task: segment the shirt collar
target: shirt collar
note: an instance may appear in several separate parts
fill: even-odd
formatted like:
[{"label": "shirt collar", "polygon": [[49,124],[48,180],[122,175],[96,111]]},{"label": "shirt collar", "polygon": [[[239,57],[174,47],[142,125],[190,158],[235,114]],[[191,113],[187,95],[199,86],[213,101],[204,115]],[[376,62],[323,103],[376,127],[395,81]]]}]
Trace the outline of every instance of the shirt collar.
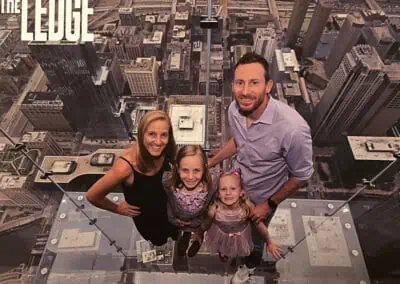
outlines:
[{"label": "shirt collar", "polygon": [[[263,113],[259,119],[253,122],[253,124],[262,123],[271,125],[273,123],[274,113],[275,115],[276,104],[275,100],[270,94],[269,101],[267,106]],[[240,114],[238,105],[235,100],[235,102],[236,116],[240,117],[244,117]]]},{"label": "shirt collar", "polygon": [[274,113],[275,113],[276,103],[272,96],[270,94],[269,97],[269,101],[267,106],[260,118],[258,120],[254,121],[254,124],[258,123],[271,124],[273,123]]}]

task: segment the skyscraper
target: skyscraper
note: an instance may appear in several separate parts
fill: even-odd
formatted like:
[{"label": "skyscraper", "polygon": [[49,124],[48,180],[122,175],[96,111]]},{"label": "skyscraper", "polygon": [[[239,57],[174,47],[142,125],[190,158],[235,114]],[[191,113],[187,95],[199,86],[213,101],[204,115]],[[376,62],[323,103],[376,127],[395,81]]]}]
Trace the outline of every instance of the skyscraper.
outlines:
[{"label": "skyscraper", "polygon": [[383,62],[386,59],[391,59],[389,53],[396,41],[389,28],[387,24],[382,26],[374,27],[368,27],[363,29],[362,34],[364,39],[369,46],[375,47]]},{"label": "skyscraper", "polygon": [[277,48],[278,43],[277,38],[277,36],[274,28],[270,27],[268,28],[258,28],[256,29],[256,33],[254,36],[254,52],[264,57],[268,62],[269,63],[271,63],[274,55],[274,53]]},{"label": "skyscraper", "polygon": [[157,96],[158,92],[158,86],[159,82],[158,73],[158,67],[155,56],[148,58],[137,58],[136,62],[126,67],[124,71],[132,94],[134,96]]},{"label": "skyscraper", "polygon": [[21,104],[21,111],[37,130],[62,131],[71,131],[76,130],[74,115],[74,111],[71,107],[65,104],[61,99],[62,94],[58,94],[57,92],[29,92]]},{"label": "skyscraper", "polygon": [[353,14],[349,14],[346,19],[333,46],[325,63],[325,69],[327,77],[330,78],[335,71],[337,69],[346,53],[350,51],[353,46],[358,42],[361,32],[361,31],[365,24],[364,18],[362,16],[359,12],[354,12]]},{"label": "skyscraper", "polygon": [[400,63],[393,63],[390,65],[384,65],[382,70],[385,74],[384,81],[377,91],[377,99],[368,108],[368,110],[362,118],[355,129],[355,135],[380,136],[385,136],[387,131],[394,125],[396,121],[400,119]]},{"label": "skyscraper", "polygon": [[[90,43],[86,43],[82,44],[77,42],[60,41],[58,42],[30,42],[29,46],[32,52],[33,57],[38,61],[41,67],[48,77],[50,84],[51,90],[63,89],[67,89],[63,94],[68,93],[68,97],[63,96],[63,102],[74,109],[78,118],[78,128],[84,128],[88,120],[88,109],[93,109],[99,107],[103,107],[102,102],[104,101],[97,95],[95,87],[93,83],[93,78],[97,78],[100,73],[100,64],[95,51],[94,46]],[[73,91],[70,93],[68,89]]]},{"label": "skyscraper", "polygon": [[296,42],[297,38],[299,34],[308,8],[309,2],[309,0],[296,0],[289,23],[289,24],[286,35],[286,45],[289,47],[293,48]]},{"label": "skyscraper", "polygon": [[346,54],[342,62],[332,77],[319,104],[316,108],[312,122],[313,138],[316,143],[324,144],[340,142],[343,138],[343,134],[351,134],[360,118],[379,94],[376,92],[384,80],[383,64],[375,49],[367,45],[359,45],[352,48],[350,52]]},{"label": "skyscraper", "polygon": [[303,46],[302,55],[304,57],[312,57],[317,47],[324,28],[334,4],[333,0],[320,0],[317,5],[316,9],[313,15],[309,26],[303,42],[304,42]]}]

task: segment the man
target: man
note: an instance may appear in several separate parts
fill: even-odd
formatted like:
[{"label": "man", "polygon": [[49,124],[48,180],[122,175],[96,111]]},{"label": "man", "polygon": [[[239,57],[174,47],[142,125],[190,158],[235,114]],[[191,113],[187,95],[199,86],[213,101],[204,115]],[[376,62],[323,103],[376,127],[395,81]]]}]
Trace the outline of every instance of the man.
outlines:
[{"label": "man", "polygon": [[[229,122],[233,136],[215,156],[209,159],[208,166],[212,167],[227,158],[235,154],[237,155],[236,162],[241,171],[244,187],[251,201],[256,204],[253,219],[256,223],[262,221],[268,225],[278,205],[289,196],[305,185],[313,173],[312,150],[312,142],[309,126],[297,112],[287,105],[271,97],[270,94],[273,84],[268,75],[268,64],[264,58],[254,53],[247,53],[239,60],[234,69],[234,77],[232,88],[234,99],[229,108],[228,113]],[[253,227],[253,234],[254,250],[246,260],[244,269],[248,270],[243,282],[261,261],[265,242]],[[235,275],[232,283],[242,283],[239,276]]]}]

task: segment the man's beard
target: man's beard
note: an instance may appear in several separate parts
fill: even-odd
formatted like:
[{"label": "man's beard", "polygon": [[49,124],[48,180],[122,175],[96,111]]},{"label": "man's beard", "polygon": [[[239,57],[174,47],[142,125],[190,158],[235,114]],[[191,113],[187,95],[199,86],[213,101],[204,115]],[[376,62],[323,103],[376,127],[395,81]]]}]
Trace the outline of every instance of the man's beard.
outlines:
[{"label": "man's beard", "polygon": [[253,112],[259,108],[263,102],[263,97],[261,97],[257,102],[253,108],[249,110],[247,110],[245,111],[240,108],[240,104],[236,98],[235,98],[236,100],[237,105],[238,103],[239,109],[239,113],[244,116],[246,117],[250,116]]}]

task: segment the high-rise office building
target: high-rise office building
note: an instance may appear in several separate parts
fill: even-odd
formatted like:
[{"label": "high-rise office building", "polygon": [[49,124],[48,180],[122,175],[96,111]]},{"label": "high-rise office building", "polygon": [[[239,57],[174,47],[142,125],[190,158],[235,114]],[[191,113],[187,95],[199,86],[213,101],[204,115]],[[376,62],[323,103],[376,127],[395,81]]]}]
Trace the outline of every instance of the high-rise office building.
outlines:
[{"label": "high-rise office building", "polygon": [[400,61],[400,18],[390,17],[388,19],[389,28],[391,33],[395,39],[395,41],[391,48],[388,52],[387,55],[387,59],[392,60],[394,60],[398,62]]},{"label": "high-rise office building", "polygon": [[[218,97],[222,96],[223,80],[223,59],[224,61],[223,52],[223,45],[211,45],[210,66],[209,90],[209,94]],[[206,85],[207,79],[206,81],[207,76],[206,63],[207,53],[204,49],[201,53],[200,58],[199,82],[198,87],[199,85],[199,95],[206,95]]]},{"label": "high-rise office building", "polygon": [[33,208],[38,209],[42,209],[46,207],[46,203],[43,199],[38,196],[39,194],[33,192],[27,185],[30,182],[26,180],[29,178],[26,176],[13,175],[8,173],[0,176],[0,194],[3,194],[7,199],[1,201],[11,207],[15,206],[22,209]]},{"label": "high-rise office building", "polygon": [[120,25],[125,26],[134,26],[136,23],[136,18],[134,13],[133,8],[129,8],[123,7],[124,8],[119,8],[118,12],[120,21]]},{"label": "high-rise office building", "polygon": [[309,26],[304,38],[303,44],[302,55],[304,57],[312,57],[318,45],[319,41],[324,29],[326,23],[329,17],[331,11],[335,3],[331,0],[320,0],[318,3],[313,15]]},{"label": "high-rise office building", "polygon": [[[75,110],[79,129],[86,127],[88,120],[88,109],[100,108],[104,107],[102,98],[98,96],[96,89],[93,83],[93,79],[99,77],[100,65],[94,46],[90,43],[83,43],[64,41],[57,42],[29,42],[29,48],[31,49],[33,57],[38,61],[41,67],[46,74],[52,90],[56,90],[60,88],[72,90],[72,93],[67,91],[69,95],[65,98],[62,98],[63,102]],[[64,96],[64,93],[60,95]]]},{"label": "high-rise office building", "polygon": [[296,0],[289,23],[289,24],[286,35],[286,45],[289,47],[293,48],[296,42],[302,26],[309,4],[310,0]]},{"label": "high-rise office building", "polygon": [[124,72],[130,88],[132,96],[157,96],[158,92],[159,81],[158,74],[158,65],[155,57],[148,58],[137,58],[135,62],[125,68]]},{"label": "high-rise office building", "polygon": [[382,70],[385,74],[384,81],[377,91],[376,100],[370,105],[365,113],[361,118],[354,131],[356,135],[379,136],[385,136],[387,132],[400,118],[400,63],[393,63],[389,65],[384,65]]},{"label": "high-rise office building", "polygon": [[[335,169],[337,176],[339,176],[344,186],[348,188],[354,188],[357,184],[361,184],[364,178],[370,179],[377,174],[396,159],[393,154],[395,152],[400,151],[400,138],[396,137],[353,136],[347,136],[341,144],[337,148],[333,157],[336,166]],[[394,176],[400,167],[400,162],[390,168],[375,181],[376,186],[379,188],[386,183],[394,182]]]},{"label": "high-rise office building", "polygon": [[254,52],[262,56],[266,59],[268,63],[271,63],[274,55],[274,53],[278,46],[277,36],[274,28],[270,27],[271,28],[257,28],[254,37]]},{"label": "high-rise office building", "polygon": [[173,42],[168,45],[168,55],[166,59],[166,65],[164,73],[164,79],[167,95],[187,95],[191,94],[192,87],[191,52],[191,44],[187,42]]},{"label": "high-rise office building", "polygon": [[376,92],[384,80],[383,63],[379,57],[375,49],[367,45],[359,45],[352,48],[351,52],[347,53],[339,67],[333,75],[326,89],[324,94],[315,111],[312,122],[313,138],[315,142],[321,144],[338,142],[343,140],[343,135],[350,134],[356,127],[360,117],[369,109],[371,103],[380,95]]},{"label": "high-rise office building", "polygon": [[41,151],[41,156],[56,156],[63,155],[63,151],[54,138],[50,132],[46,131],[32,131],[30,132],[26,132],[21,138],[20,142],[26,145],[27,149],[37,149]]},{"label": "high-rise office building", "polygon": [[116,54],[119,59],[124,59],[133,60],[137,58],[143,56],[143,33],[137,30],[135,26],[119,26],[114,32],[112,37],[109,42],[109,46],[111,51]]},{"label": "high-rise office building", "polygon": [[346,53],[350,51],[353,46],[357,43],[361,34],[362,29],[365,25],[365,21],[362,15],[358,11],[348,15],[343,25],[340,30],[338,37],[337,37],[333,46],[325,63],[325,69],[327,77],[330,78],[338,67]]},{"label": "high-rise office building", "polygon": [[374,27],[373,26],[364,28],[362,31],[362,36],[366,43],[376,49],[380,57],[383,61],[387,59],[391,60],[389,51],[391,51],[393,45],[396,41],[389,28],[387,24],[382,26]]},{"label": "high-rise office building", "polygon": [[61,95],[57,92],[29,92],[21,104],[21,111],[37,130],[60,131],[71,131],[76,130],[74,115],[74,111],[69,105],[64,103],[61,99]]}]

